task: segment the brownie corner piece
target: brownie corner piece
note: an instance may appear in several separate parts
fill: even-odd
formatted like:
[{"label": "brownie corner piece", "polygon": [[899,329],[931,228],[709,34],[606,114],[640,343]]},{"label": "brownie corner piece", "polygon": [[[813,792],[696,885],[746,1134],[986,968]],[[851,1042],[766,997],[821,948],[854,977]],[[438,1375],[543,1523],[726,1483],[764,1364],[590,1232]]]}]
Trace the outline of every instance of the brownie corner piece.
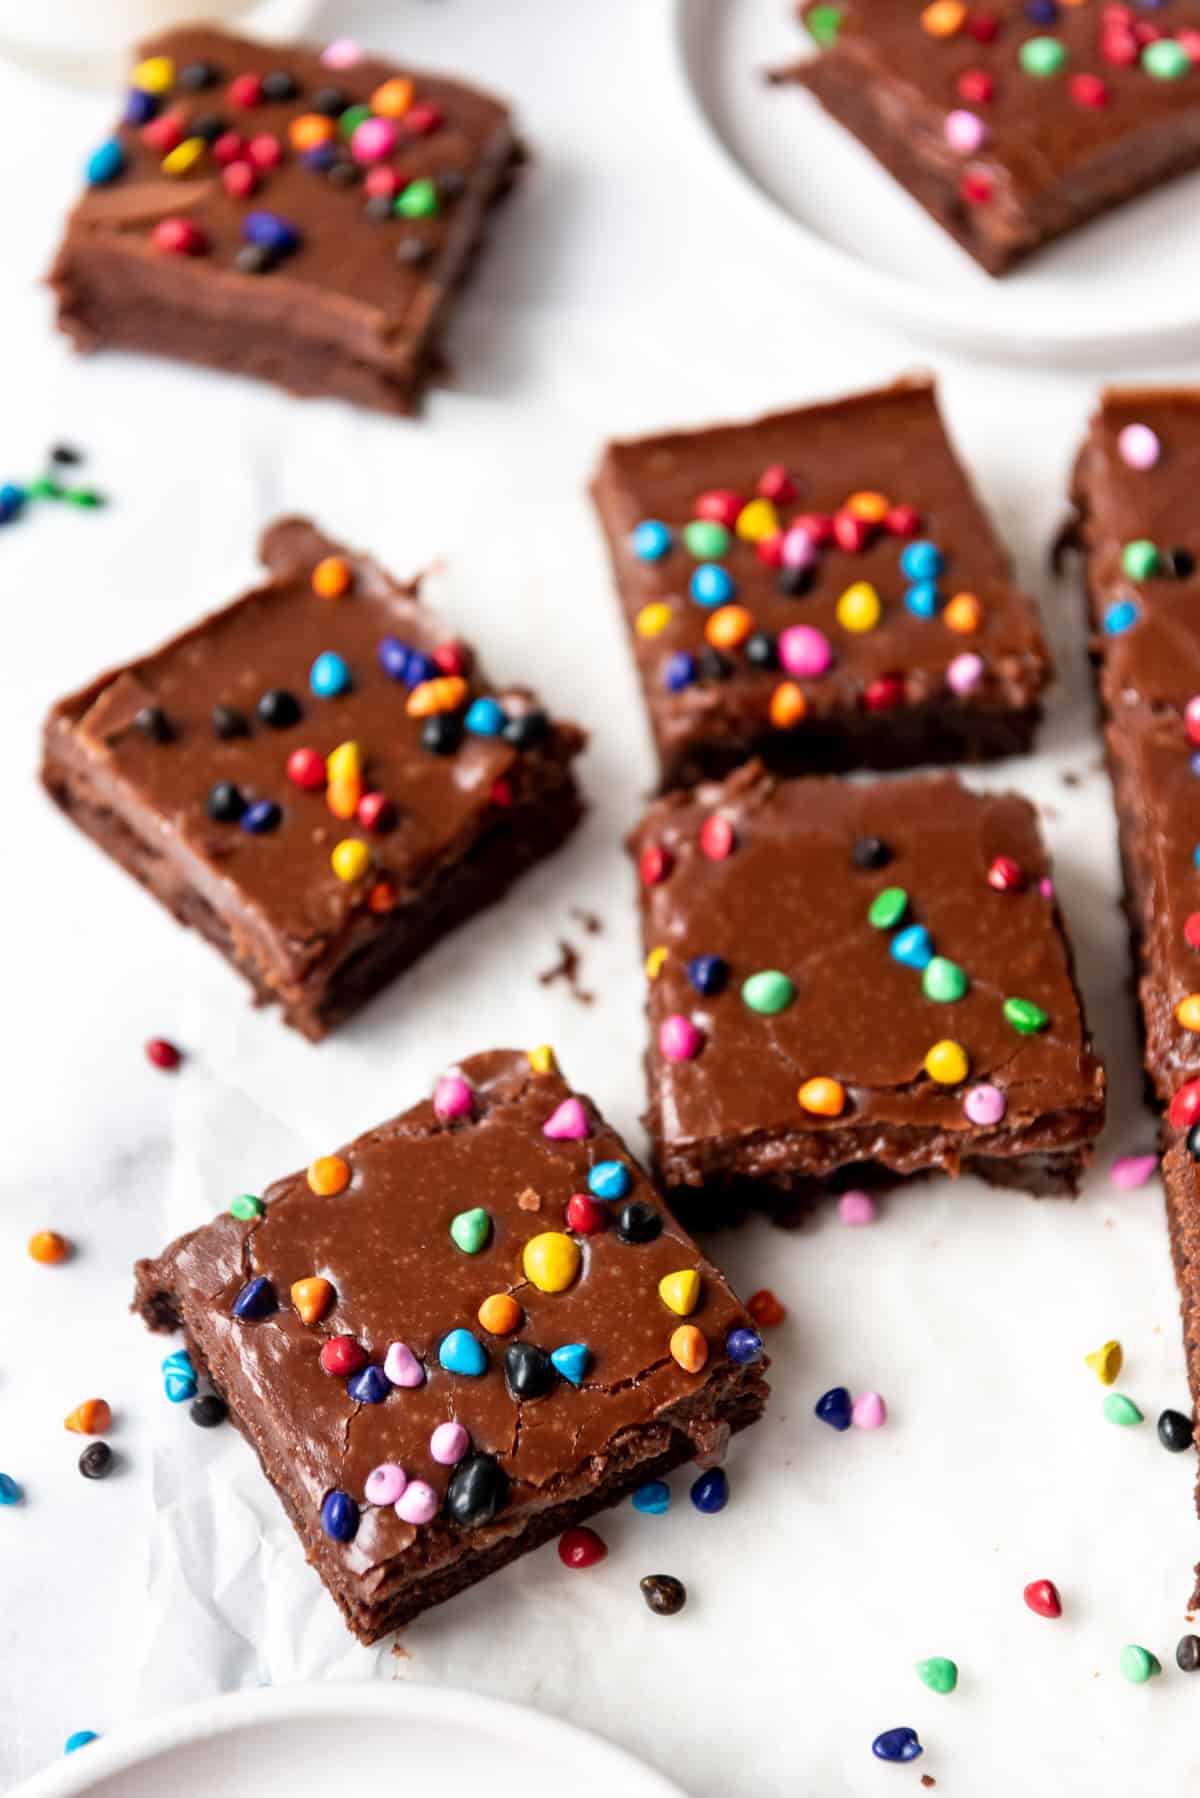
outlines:
[{"label": "brownie corner piece", "polygon": [[802,84],[991,276],[1003,275],[1038,249],[1091,219],[1200,165],[1200,76],[1192,41],[1196,13],[1187,0],[1155,0],[1152,40],[1136,10],[1090,4],[1041,8],[997,8],[977,17],[966,5],[900,7],[894,0],[803,0],[798,10],[818,53],[783,75]]},{"label": "brownie corner piece", "polygon": [[252,1444],[315,1569],[359,1638],[370,1642],[688,1459],[722,1454],[729,1435],[759,1418],[767,1395],[761,1339],[726,1283],[663,1206],[658,1192],[587,1098],[570,1090],[544,1052],[497,1051],[471,1057],[439,1079],[429,1100],[292,1176],[137,1265],[134,1307],[153,1330],[181,1324],[192,1363],[226,1401],[232,1420]]},{"label": "brownie corner piece", "polygon": [[1105,1076],[1093,1047],[1033,807],[1017,794],[974,795],[952,775],[905,777],[861,785],[835,780],[785,781],[752,763],[725,780],[658,800],[630,839],[638,866],[648,982],[648,1115],[653,1164],[674,1202],[716,1214],[751,1195],[773,1209],[792,1203],[845,1172],[891,1178],[940,1169],[1045,1193],[1075,1192],[1105,1118]]},{"label": "brownie corner piece", "polygon": [[788,774],[987,759],[1030,749],[1052,667],[1034,602],[1014,585],[1010,562],[945,432],[932,382],[914,377],[877,390],[748,421],[609,443],[591,487],[606,538],[657,750],[663,788],[719,777],[754,754]]},{"label": "brownie corner piece", "polygon": [[86,161],[87,189],[71,214],[49,277],[61,327],[81,350],[114,347],[147,351],[269,380],[301,396],[334,397],[393,413],[410,413],[439,366],[439,342],[453,297],[483,242],[490,210],[509,186],[523,155],[503,103],[465,84],[363,56],[330,60],[310,46],[265,44],[206,27],[187,26],[165,32],[139,48],[119,123]]},{"label": "brownie corner piece", "polygon": [[250,982],[259,1001],[280,1003],[285,1021],[317,1041],[450,930],[499,898],[518,876],[560,846],[582,814],[571,764],[586,740],[575,725],[550,717],[527,686],[496,687],[487,679],[469,645],[451,636],[422,603],[416,586],[399,584],[371,559],[332,542],[304,519],[282,519],[263,535],[266,581],[146,656],[108,672],[52,708],[44,732],[43,784],[65,813],[176,916],[206,936]]}]

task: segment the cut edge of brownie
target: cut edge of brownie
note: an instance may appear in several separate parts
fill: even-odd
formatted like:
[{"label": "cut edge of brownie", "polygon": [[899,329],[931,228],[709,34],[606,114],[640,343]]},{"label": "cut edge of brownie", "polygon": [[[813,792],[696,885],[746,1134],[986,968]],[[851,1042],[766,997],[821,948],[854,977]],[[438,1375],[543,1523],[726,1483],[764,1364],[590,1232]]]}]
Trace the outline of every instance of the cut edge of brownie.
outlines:
[{"label": "cut edge of brownie", "polygon": [[[226,1402],[231,1421],[254,1451],[267,1483],[279,1499],[310,1563],[337,1604],[353,1634],[367,1646],[525,1555],[571,1526],[615,1505],[640,1486],[717,1447],[761,1418],[768,1394],[765,1358],[745,1366],[729,1365],[697,1391],[652,1419],[641,1433],[630,1429],[610,1445],[615,1451],[598,1482],[592,1459],[555,1482],[562,1494],[543,1508],[529,1512],[520,1527],[483,1547],[471,1548],[405,1579],[402,1555],[382,1570],[379,1596],[370,1604],[356,1597],[360,1582],[339,1567],[314,1521],[302,1517],[284,1489],[270,1475],[267,1459],[248,1422],[212,1378],[203,1346],[181,1313],[175,1294],[162,1288],[158,1261],[141,1259],[135,1266],[136,1290],[131,1310],[155,1333],[182,1330],[187,1351],[197,1371]],[[648,1436],[652,1441],[651,1453],[637,1452]]]}]

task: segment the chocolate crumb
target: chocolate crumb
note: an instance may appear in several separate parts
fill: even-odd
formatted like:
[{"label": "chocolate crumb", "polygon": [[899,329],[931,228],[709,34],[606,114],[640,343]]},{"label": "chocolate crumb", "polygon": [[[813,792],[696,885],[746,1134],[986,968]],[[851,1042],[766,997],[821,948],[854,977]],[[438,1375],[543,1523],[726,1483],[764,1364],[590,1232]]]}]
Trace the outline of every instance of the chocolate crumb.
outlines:
[{"label": "chocolate crumb", "polygon": [[545,987],[560,980],[565,981],[571,997],[583,1004],[591,1004],[595,995],[581,986],[579,980],[580,954],[571,943],[560,938],[558,942],[559,962],[538,974],[538,981]]},{"label": "chocolate crumb", "polygon": [[1063,785],[1072,788],[1077,788],[1083,784],[1083,776],[1079,773],[1073,770],[1064,770],[1061,774],[1061,780]]},{"label": "chocolate crumb", "polygon": [[603,930],[603,922],[599,916],[580,907],[571,907],[571,914],[588,934],[600,934]]},{"label": "chocolate crumb", "polygon": [[936,1785],[936,1781],[933,1775],[926,1773],[921,1775],[920,1783],[926,1788],[931,1788]]}]

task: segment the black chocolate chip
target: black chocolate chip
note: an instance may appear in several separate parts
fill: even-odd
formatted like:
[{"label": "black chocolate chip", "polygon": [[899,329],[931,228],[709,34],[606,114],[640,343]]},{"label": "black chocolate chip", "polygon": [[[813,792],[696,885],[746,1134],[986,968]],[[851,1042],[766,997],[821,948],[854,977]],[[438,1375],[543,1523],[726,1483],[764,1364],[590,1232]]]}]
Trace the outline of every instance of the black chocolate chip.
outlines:
[{"label": "black chocolate chip", "polygon": [[385,222],[393,217],[393,199],[387,194],[373,194],[366,201],[364,207],[364,215],[375,222]]},{"label": "black chocolate chip", "polygon": [[327,117],[336,117],[346,110],[350,103],[344,92],[336,87],[326,87],[318,90],[312,97],[309,104],[312,111]]},{"label": "black chocolate chip", "polygon": [[502,729],[503,739],[512,746],[522,751],[528,751],[538,746],[546,739],[550,726],[546,712],[535,708],[525,713],[508,719]]},{"label": "black chocolate chip", "polygon": [[545,1395],[557,1382],[557,1373],[548,1351],[530,1342],[516,1341],[506,1347],[504,1362],[505,1378],[510,1395],[517,1400],[535,1399]]},{"label": "black chocolate chip", "polygon": [[1176,1649],[1176,1661],[1180,1670],[1187,1672],[1200,1671],[1200,1638],[1193,1634],[1185,1634],[1180,1640]]},{"label": "black chocolate chip", "polygon": [[643,1201],[633,1200],[622,1206],[617,1214],[615,1228],[619,1240],[627,1244],[643,1244],[654,1240],[662,1233],[662,1216],[652,1207]]},{"label": "black chocolate chip", "polygon": [[270,689],[260,697],[257,708],[258,714],[263,723],[274,729],[288,728],[299,722],[302,715],[301,707],[294,694],[284,689]]},{"label": "black chocolate chip", "polygon": [[212,145],[227,129],[226,121],[218,115],[210,113],[196,114],[187,124],[187,135],[201,138],[207,145]]},{"label": "black chocolate chip", "polygon": [[460,169],[452,168],[438,173],[435,178],[435,185],[438,196],[442,201],[451,201],[461,196],[466,187],[466,177]]},{"label": "black chocolate chip", "polygon": [[855,867],[861,870],[875,870],[887,866],[893,858],[893,853],[886,841],[874,836],[865,836],[855,840],[852,851],[852,858]]},{"label": "black chocolate chip", "polygon": [[1195,1161],[1200,1162],[1200,1122],[1192,1124],[1187,1133],[1185,1140],[1185,1146],[1190,1157]]},{"label": "black chocolate chip", "polygon": [[139,732],[157,744],[166,744],[172,740],[173,732],[166,712],[160,706],[147,706],[138,711],[133,722]]},{"label": "black chocolate chip", "polygon": [[214,821],[224,823],[236,823],[241,819],[247,808],[247,801],[236,784],[226,781],[215,784],[210,790],[206,804],[208,814]]},{"label": "black chocolate chip", "polygon": [[1157,1427],[1158,1437],[1162,1446],[1172,1453],[1182,1453],[1193,1445],[1193,1425],[1190,1418],[1176,1410],[1166,1408],[1159,1417]]},{"label": "black chocolate chip", "polygon": [[113,1468],[114,1462],[113,1452],[105,1441],[97,1441],[88,1445],[81,1453],[78,1463],[79,1470],[83,1477],[89,1480],[101,1480],[107,1478]]},{"label": "black chocolate chip", "polygon": [[745,642],[745,656],[750,665],[756,668],[767,670],[776,668],[778,664],[777,642],[773,635],[759,631],[751,634]]},{"label": "black chocolate chip", "polygon": [[286,70],[274,70],[264,76],[261,83],[261,92],[264,99],[274,102],[284,102],[295,98],[298,92],[298,85],[293,76]]},{"label": "black chocolate chip", "polygon": [[362,181],[362,171],[358,165],[349,159],[341,158],[332,162],[327,171],[327,178],[333,185],[345,188],[356,186]]},{"label": "black chocolate chip", "polygon": [[450,713],[439,713],[427,719],[422,728],[421,739],[423,747],[429,752],[440,755],[453,754],[459,747],[463,739],[463,726],[460,718]]},{"label": "black chocolate chip", "polygon": [[675,1615],[685,1607],[687,1596],[686,1589],[681,1581],[672,1575],[649,1575],[640,1580],[640,1589],[647,1605],[656,1615],[665,1616]]},{"label": "black chocolate chip", "polygon": [[804,568],[784,568],[777,577],[777,588],[783,594],[790,597],[802,597],[810,591],[814,582],[814,570],[810,567]]},{"label": "black chocolate chip", "polygon": [[57,443],[50,449],[50,459],[52,463],[61,466],[75,466],[83,462],[84,458],[83,452],[70,444],[62,443]]},{"label": "black chocolate chip", "polygon": [[216,705],[212,713],[212,725],[214,733],[219,739],[226,740],[247,736],[250,729],[249,720],[242,711],[223,705]]},{"label": "black chocolate chip", "polygon": [[1185,547],[1176,547],[1167,551],[1163,559],[1166,571],[1175,579],[1188,579],[1194,574],[1196,566],[1195,555]]},{"label": "black chocolate chip", "polygon": [[193,1400],[189,1410],[191,1421],[201,1428],[213,1428],[225,1421],[228,1413],[226,1402],[219,1395],[210,1393],[202,1395]]},{"label": "black chocolate chip", "polygon": [[461,1527],[472,1527],[491,1521],[504,1504],[508,1493],[508,1478],[493,1456],[475,1452],[459,1463],[450,1480],[445,1497],[445,1510],[450,1519]]},{"label": "black chocolate chip", "polygon": [[202,61],[196,61],[182,66],[176,75],[176,85],[186,92],[196,92],[216,85],[220,78],[220,70],[214,63]]},{"label": "black chocolate chip", "polygon": [[257,244],[247,244],[240,247],[233,258],[233,266],[239,272],[249,275],[261,275],[270,272],[276,263],[273,254],[266,246]]},{"label": "black chocolate chip", "polygon": [[734,671],[733,666],[729,659],[712,647],[706,647],[699,655],[697,660],[698,670],[701,678],[710,681],[724,681],[730,679]]}]

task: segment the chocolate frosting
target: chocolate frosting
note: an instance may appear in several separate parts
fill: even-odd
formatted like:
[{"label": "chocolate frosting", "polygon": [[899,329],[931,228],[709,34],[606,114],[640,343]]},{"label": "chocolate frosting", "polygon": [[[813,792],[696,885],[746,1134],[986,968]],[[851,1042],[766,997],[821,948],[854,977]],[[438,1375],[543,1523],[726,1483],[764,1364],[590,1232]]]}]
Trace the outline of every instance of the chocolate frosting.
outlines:
[{"label": "chocolate frosting", "polygon": [[[743,648],[730,652],[732,677],[720,680],[702,678],[674,693],[665,686],[668,662],[678,651],[701,657],[711,612],[690,598],[687,585],[697,562],[679,539],[702,493],[727,488],[751,501],[764,470],[779,465],[791,476],[798,494],[778,509],[784,527],[799,513],[833,514],[858,492],[880,492],[893,505],[913,505],[921,517],[917,535],[937,543],[948,565],[939,585],[947,598],[968,591],[982,603],[982,626],[966,636],[948,627],[942,616],[921,617],[906,608],[900,561],[907,539],[879,531],[864,549],[851,553],[831,544],[820,551],[811,588],[800,598],[780,592],[779,571],[761,562],[754,543],[735,539],[722,563],[736,583],[736,601],[751,612],[756,630],[775,635],[791,625],[810,625],[825,633],[834,649],[833,666],[821,677],[799,679],[808,709],[797,735],[828,719],[860,715],[867,686],[882,675],[900,675],[908,707],[934,700],[964,714],[1033,706],[1052,671],[1033,602],[1012,583],[1010,563],[948,442],[931,382],[913,378],[875,392],[736,424],[611,443],[602,458],[593,489],[604,525],[653,728],[665,762],[692,741],[746,740],[770,729],[769,704],[785,673],[752,667]],[[836,603],[849,585],[872,582],[884,607],[875,629],[854,633],[837,623]],[[639,560],[629,540],[639,521],[659,520],[672,530],[673,546],[660,561]],[[963,699],[947,689],[947,670],[966,651],[983,657],[983,677]],[[634,622],[642,608],[658,601],[670,608],[668,628],[652,638],[639,634]]]},{"label": "chocolate frosting", "polygon": [[[161,852],[177,862],[180,876],[222,915],[237,914],[236,932],[269,947],[268,963],[298,980],[343,938],[349,920],[374,916],[381,882],[393,895],[377,916],[419,897],[441,868],[465,855],[483,831],[501,821],[543,765],[568,760],[583,742],[571,725],[553,725],[539,746],[523,751],[497,736],[466,735],[454,754],[435,754],[422,745],[423,718],[408,713],[409,687],[383,672],[379,642],[389,635],[428,655],[453,639],[419,599],[417,584],[400,585],[371,559],[336,545],[305,520],[285,518],[266,531],[260,548],[271,578],[156,651],[99,679],[55,708],[48,727],[50,747],[118,811],[157,821]],[[307,745],[323,757],[348,740],[361,746],[364,787],[384,794],[395,810],[394,826],[380,833],[333,815],[322,786],[305,791],[290,781],[285,768],[292,751]],[[217,782],[233,782],[245,799],[274,801],[283,813],[277,828],[258,835],[208,815],[209,793]],[[527,687],[493,688],[461,644],[471,698],[492,693],[512,718],[536,709]],[[333,650],[349,667],[352,687],[334,698],[313,696],[309,673],[318,655]],[[352,575],[350,590],[337,599],[321,598],[312,587],[313,566],[331,554],[343,557]],[[271,689],[291,692],[301,707],[300,721],[280,730],[260,721],[257,702]],[[348,838],[368,844],[372,866],[364,878],[346,881],[330,865],[334,846]],[[247,734],[221,739],[211,720],[217,706],[234,707],[248,723]],[[156,706],[166,718],[170,740],[158,742],[137,725],[139,713]]]},{"label": "chocolate frosting", "polygon": [[[211,332],[276,325],[282,342],[336,339],[342,354],[389,369],[400,379],[413,374],[416,352],[479,232],[481,216],[516,152],[507,109],[497,98],[443,77],[414,73],[366,56],[347,69],[326,67],[312,49],[255,42],[210,29],[192,26],[155,36],[140,47],[138,57],[169,57],[175,66],[176,83],[161,106],[188,121],[213,116],[244,138],[273,133],[284,147],[280,165],[263,171],[256,191],[244,200],[228,194],[210,150],[182,177],[162,173],[162,152],[147,147],[140,128],[120,123],[115,132],[128,162],[113,182],[87,190],[70,216],[68,236],[50,280],[71,293],[80,259],[97,245],[137,267],[138,304],[148,304],[147,293],[161,290],[161,303],[211,314]],[[436,107],[445,121],[427,136],[401,130],[399,148],[385,160],[404,184],[421,178],[442,182],[444,195],[434,216],[370,218],[361,182],[344,186],[306,165],[289,143],[289,125],[312,110],[315,95],[337,88],[350,106],[366,103],[383,82],[408,73],[414,84],[414,103]],[[233,266],[248,211],[274,212],[299,231],[300,241],[266,276],[243,273]],[[287,71],[298,85],[295,98],[240,107],[229,104],[226,89],[234,76]],[[163,254],[150,237],[160,219],[184,217],[203,233],[209,249],[197,257]],[[178,71],[196,62],[213,64],[219,81],[194,93],[179,88]],[[424,246],[425,261],[397,262],[401,239]],[[346,141],[337,137],[342,160],[355,168]]]},{"label": "chocolate frosting", "polygon": [[[1119,65],[1101,54],[1103,4],[1060,4],[1049,26],[1032,21],[1022,0],[999,0],[985,9],[1000,27],[992,41],[983,42],[967,27],[936,37],[921,25],[922,6],[897,5],[895,0],[841,0],[842,21],[834,43],[814,65],[802,64],[794,73],[803,80],[808,69],[818,79],[821,60],[836,60],[858,84],[881,90],[894,131],[955,183],[968,170],[987,173],[995,183],[994,207],[1003,216],[1036,211],[1047,194],[1060,190],[1069,205],[1070,185],[1101,178],[1124,152],[1132,179],[1140,145],[1154,154],[1153,140],[1174,125],[1200,148],[1200,74],[1193,72],[1178,80],[1156,80],[1138,61]],[[1152,11],[1133,10],[1137,24],[1149,23],[1165,36],[1200,24],[1196,0],[1158,0]],[[951,149],[943,130],[946,114],[963,109],[976,113],[988,129],[985,143],[968,157]],[[1020,64],[1021,47],[1032,38],[1051,37],[1064,47],[1067,58],[1060,71],[1045,79],[1031,75]],[[1067,83],[1078,74],[1100,77],[1108,94],[1103,105],[1084,105],[1071,95]],[[967,71],[984,71],[994,79],[993,97],[979,104],[963,98],[958,84]],[[818,0],[806,0],[801,15],[811,14]]]},{"label": "chocolate frosting", "polygon": [[[955,1168],[967,1153],[1002,1155],[1054,1149],[1096,1134],[1103,1119],[1104,1074],[1090,1044],[1058,907],[1040,888],[1050,869],[1031,805],[1015,794],[974,795],[950,775],[856,785],[830,780],[780,782],[752,763],[725,782],[670,797],[653,806],[631,839],[632,852],[666,851],[666,877],[642,887],[643,939],[648,956],[665,949],[660,971],[649,982],[651,1133],[666,1178],[694,1179],[698,1167],[765,1177],[826,1172],[848,1160],[874,1159],[901,1173],[932,1165]],[[948,1004],[923,996],[921,972],[889,952],[896,931],[872,927],[867,911],[878,893],[893,886],[907,891],[908,905],[898,928],[924,925],[937,955],[958,964],[970,981],[965,997]],[[761,1015],[743,1002],[743,981],[763,970],[779,970],[795,984],[795,999],[776,1015]],[[955,1086],[936,1085],[922,1069],[929,1048],[946,1038],[961,1044],[969,1058],[969,1077]],[[829,1076],[844,1085],[847,1106],[840,1118],[809,1115],[797,1102],[801,1082]],[[658,1045],[665,1018],[690,1017],[704,1040],[694,1059],[671,1060]],[[964,1115],[964,1093],[982,1082],[996,1085],[1007,1103],[1003,1120],[985,1129]],[[722,991],[705,997],[689,979],[688,963],[700,956],[720,956],[730,970]],[[1024,1036],[1005,1019],[1002,1005],[1011,997],[1031,1000],[1049,1016],[1045,1029]],[[705,852],[701,831],[713,817],[731,825],[735,847],[722,859]],[[987,881],[995,858],[1011,857],[1024,875],[1020,891],[998,891]],[[886,866],[856,867],[855,844],[874,837],[886,845]]]},{"label": "chocolate frosting", "polygon": [[[494,1522],[469,1531],[474,1542],[519,1529],[525,1516],[603,1478],[605,1462],[625,1441],[645,1437],[645,1452],[713,1381],[759,1378],[759,1366],[735,1367],[724,1350],[729,1332],[750,1323],[722,1277],[671,1218],[641,1170],[586,1098],[587,1140],[552,1140],[543,1126],[571,1092],[557,1072],[537,1073],[523,1052],[499,1051],[470,1057],[458,1070],[474,1091],[473,1117],[441,1123],[428,1100],[338,1151],[350,1167],[350,1186],[336,1197],[318,1197],[300,1172],[276,1183],[265,1193],[266,1216],[246,1223],[227,1215],[180,1239],[156,1262],[139,1264],[139,1299],[166,1293],[313,1551],[371,1587],[455,1558],[466,1535],[443,1515],[420,1529],[363,1500],[367,1475],[391,1461],[444,1497],[453,1471],[433,1460],[428,1442],[436,1425],[455,1419],[468,1429],[473,1452],[494,1456],[509,1477],[509,1498]],[[564,1292],[541,1291],[522,1275],[522,1248],[539,1233],[566,1231],[565,1208],[573,1193],[585,1192],[591,1166],[619,1160],[631,1178],[625,1199],[651,1208],[662,1230],[650,1243],[619,1240],[608,1203],[601,1232],[578,1237],[580,1273]],[[344,1379],[324,1373],[318,1356],[328,1337],[350,1334],[381,1364],[394,1340],[406,1343],[423,1364],[425,1380],[417,1389],[393,1389],[381,1404],[352,1403]],[[572,1342],[586,1345],[590,1361],[579,1388],[558,1377],[545,1397],[516,1402],[505,1384],[504,1351],[515,1340],[552,1351]],[[703,1332],[710,1354],[703,1372],[684,1372],[668,1346],[680,1319],[658,1295],[661,1278],[690,1268],[700,1272],[700,1299],[687,1321]],[[317,1513],[330,1490],[343,1490],[364,1507],[354,1540],[341,1545],[319,1535]],[[460,1327],[485,1346],[489,1366],[480,1378],[446,1372],[438,1362],[439,1344]],[[293,1282],[315,1275],[331,1282],[336,1300],[317,1324],[303,1324],[288,1299]],[[512,1293],[523,1310],[515,1336],[491,1337],[476,1319],[481,1302],[493,1293]],[[258,1321],[238,1321],[232,1311],[240,1288],[257,1275],[269,1279],[281,1309]],[[464,1254],[448,1233],[455,1215],[480,1206],[489,1214],[490,1236],[480,1253]]]},{"label": "chocolate frosting", "polygon": [[[1093,420],[1075,471],[1074,494],[1079,514],[1078,535],[1086,557],[1086,577],[1092,617],[1092,651],[1100,661],[1099,677],[1105,704],[1116,714],[1127,708],[1182,709],[1200,690],[1200,629],[1195,625],[1200,598],[1200,571],[1181,578],[1162,573],[1137,581],[1122,571],[1121,550],[1129,542],[1150,541],[1162,551],[1185,547],[1200,564],[1200,536],[1196,524],[1196,444],[1200,437],[1200,390],[1123,388],[1108,390]],[[1149,427],[1158,437],[1161,457],[1153,468],[1130,467],[1117,449],[1120,432],[1135,423]],[[1127,600],[1136,607],[1136,623],[1114,636],[1104,629],[1111,608]]]}]

